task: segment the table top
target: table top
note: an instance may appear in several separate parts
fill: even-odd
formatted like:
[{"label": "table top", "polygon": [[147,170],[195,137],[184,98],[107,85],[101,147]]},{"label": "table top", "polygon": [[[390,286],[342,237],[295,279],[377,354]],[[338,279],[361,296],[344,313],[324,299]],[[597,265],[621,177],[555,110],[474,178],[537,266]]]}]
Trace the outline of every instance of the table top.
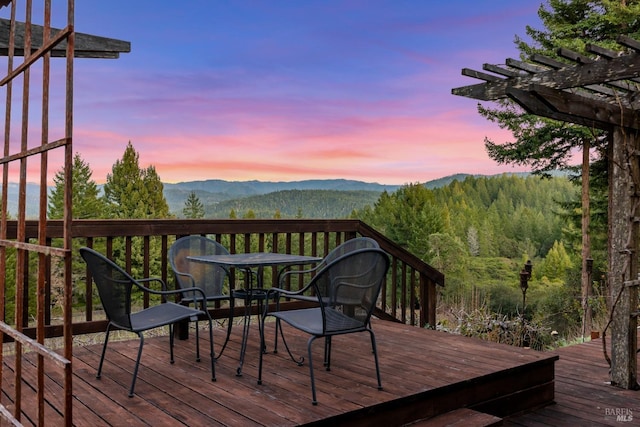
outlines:
[{"label": "table top", "polygon": [[264,252],[258,252],[256,253],[246,253],[196,256],[188,256],[187,259],[196,262],[212,263],[231,267],[246,268],[266,266],[274,266],[278,265],[282,266],[293,265],[316,264],[324,258],[320,257],[306,256],[301,255]]}]

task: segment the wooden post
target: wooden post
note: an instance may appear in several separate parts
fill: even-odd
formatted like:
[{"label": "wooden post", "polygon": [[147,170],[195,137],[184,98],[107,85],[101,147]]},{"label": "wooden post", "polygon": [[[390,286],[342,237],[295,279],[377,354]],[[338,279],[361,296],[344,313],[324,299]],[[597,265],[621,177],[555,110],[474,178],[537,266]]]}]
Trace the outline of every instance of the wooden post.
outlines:
[{"label": "wooden post", "polygon": [[638,246],[638,203],[640,188],[638,178],[638,158],[636,154],[638,142],[637,135],[630,136],[619,127],[615,127],[611,143],[611,157],[609,175],[609,271],[608,278],[612,313],[611,334],[611,381],[613,385],[628,389],[637,389],[637,318],[632,314],[638,309],[638,286],[626,286],[638,278],[637,252]]}]

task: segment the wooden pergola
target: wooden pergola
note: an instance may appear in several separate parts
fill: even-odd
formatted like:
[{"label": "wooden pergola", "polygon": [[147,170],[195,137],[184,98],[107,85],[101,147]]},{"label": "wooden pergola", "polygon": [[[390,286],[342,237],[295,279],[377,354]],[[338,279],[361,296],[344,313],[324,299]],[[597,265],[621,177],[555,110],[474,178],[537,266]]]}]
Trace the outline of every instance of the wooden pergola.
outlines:
[{"label": "wooden pergola", "polygon": [[[45,366],[56,365],[64,372],[64,413],[65,425],[72,425],[72,328],[71,307],[72,289],[71,266],[71,226],[72,220],[71,175],[73,152],[73,72],[74,58],[117,58],[121,52],[130,52],[130,42],[76,33],[74,25],[75,0],[55,4],[66,16],[66,26],[60,29],[51,27],[53,9],[50,1],[42,1],[42,15],[34,18],[33,0],[0,0],[0,11],[9,13],[10,19],[0,19],[0,56],[6,57],[6,74],[0,77],[0,89],[5,98],[3,152],[0,158],[0,168],[2,172],[0,204],[0,305],[5,306],[7,275],[11,262],[15,268],[15,324],[4,308],[0,322],[0,336],[8,336],[16,342],[16,352],[35,351],[39,355],[38,368],[41,376]],[[44,297],[47,284],[47,260],[55,258],[62,271],[64,301],[63,306],[64,352],[63,356],[44,346],[46,301]],[[63,169],[65,175],[64,228],[63,247],[54,247],[46,237],[48,185],[52,168]],[[26,244],[26,190],[29,166],[40,169],[39,222],[39,237]],[[29,260],[37,258],[37,312],[34,319],[37,333],[35,341],[23,333],[30,320],[18,314],[24,306],[30,287],[28,279]],[[19,188],[17,222],[17,240],[7,238],[8,215],[7,198],[10,168],[19,172]],[[16,426],[21,417],[21,387],[22,363],[17,363],[12,411],[0,404],[0,418]],[[63,88],[63,110],[50,115],[52,108],[52,87]],[[38,392],[38,425],[44,425],[45,391],[43,386]],[[51,59],[57,57],[64,62],[65,72],[61,77],[51,72]],[[49,153],[63,152],[61,164],[53,164],[49,160]],[[54,123],[49,117],[62,117],[62,123]],[[39,112],[39,120],[31,117],[30,110]],[[20,22],[17,17],[21,12],[25,22]],[[8,256],[8,252],[15,252],[15,259]]]},{"label": "wooden pergola", "polygon": [[452,89],[452,94],[484,101],[513,100],[529,113],[556,120],[603,130],[608,133],[609,167],[609,209],[608,282],[613,320],[611,327],[611,383],[620,387],[630,389],[637,389],[637,363],[638,289],[640,282],[638,275],[638,261],[640,208],[640,42],[625,36],[619,36],[617,42],[625,48],[625,52],[617,52],[594,45],[586,45],[587,56],[561,48],[557,55],[567,61],[561,61],[537,54],[524,61],[508,59],[504,65],[483,64],[483,72],[467,69],[462,70],[463,75],[482,80],[482,83]]}]

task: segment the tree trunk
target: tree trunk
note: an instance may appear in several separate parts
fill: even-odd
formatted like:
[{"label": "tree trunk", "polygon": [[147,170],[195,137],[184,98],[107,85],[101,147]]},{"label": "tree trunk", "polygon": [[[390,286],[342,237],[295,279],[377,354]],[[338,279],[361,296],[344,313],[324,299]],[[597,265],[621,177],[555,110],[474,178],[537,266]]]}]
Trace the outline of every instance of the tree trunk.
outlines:
[{"label": "tree trunk", "polygon": [[582,232],[582,250],[581,291],[583,315],[583,338],[591,333],[592,327],[592,310],[590,304],[591,291],[592,287],[590,266],[588,266],[588,261],[591,257],[590,226],[590,200],[589,196],[590,186],[589,161],[590,149],[590,140],[586,139],[583,146],[582,177],[582,220],[581,224]]},{"label": "tree trunk", "polygon": [[638,160],[634,150],[638,142],[637,136],[627,136],[621,128],[616,127],[613,133],[611,144],[611,155],[609,179],[609,268],[608,280],[612,306],[611,341],[611,381],[614,385],[628,389],[637,389],[637,318],[632,314],[638,310],[637,286],[627,286],[637,281],[638,275],[637,259],[638,239],[637,207],[638,199],[638,180],[634,180],[638,175]]}]

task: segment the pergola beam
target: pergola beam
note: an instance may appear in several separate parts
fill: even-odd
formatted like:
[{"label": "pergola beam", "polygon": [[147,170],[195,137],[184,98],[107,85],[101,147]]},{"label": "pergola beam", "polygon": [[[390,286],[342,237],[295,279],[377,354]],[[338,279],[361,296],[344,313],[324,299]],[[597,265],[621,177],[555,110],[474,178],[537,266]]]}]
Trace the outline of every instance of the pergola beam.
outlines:
[{"label": "pergola beam", "polygon": [[[79,58],[94,58],[115,59],[119,57],[120,53],[127,53],[131,51],[131,46],[130,42],[75,32],[74,57]],[[6,19],[0,18],[0,56],[8,56],[8,52],[10,31],[10,20]],[[26,24],[20,22],[16,22],[14,56],[24,56],[24,37]],[[31,53],[36,52],[42,45],[44,29],[43,26],[31,24],[32,32],[31,49]],[[67,40],[63,40],[55,47],[50,51],[52,57],[66,57]],[[52,39],[62,30],[51,28],[50,38]]]}]

